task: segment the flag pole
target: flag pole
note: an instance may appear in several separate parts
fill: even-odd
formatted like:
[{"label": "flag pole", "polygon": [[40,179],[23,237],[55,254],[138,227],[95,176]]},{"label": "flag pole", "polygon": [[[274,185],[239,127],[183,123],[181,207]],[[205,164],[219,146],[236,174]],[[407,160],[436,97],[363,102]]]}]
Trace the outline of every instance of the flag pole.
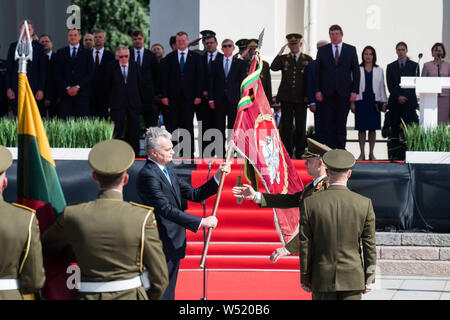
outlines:
[{"label": "flag pole", "polygon": [[[214,204],[212,214],[212,216],[216,216],[225,180],[226,175],[222,173],[220,178],[218,190]],[[213,228],[209,228],[208,231],[207,236],[202,254],[199,268],[204,270],[206,257],[207,254],[212,233]],[[229,163],[233,155],[234,148],[232,145],[232,141],[231,138],[227,148],[226,158],[225,161]],[[243,112],[239,112],[235,123],[240,123],[242,118]]]}]

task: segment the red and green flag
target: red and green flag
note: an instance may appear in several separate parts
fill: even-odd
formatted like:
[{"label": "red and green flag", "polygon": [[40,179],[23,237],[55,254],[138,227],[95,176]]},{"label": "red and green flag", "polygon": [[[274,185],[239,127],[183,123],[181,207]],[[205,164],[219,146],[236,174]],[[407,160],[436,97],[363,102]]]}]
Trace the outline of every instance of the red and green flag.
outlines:
[{"label": "red and green flag", "polygon": [[[295,193],[303,190],[303,184],[297,173],[293,164],[282,142],[268,101],[263,89],[260,77],[262,69],[262,62],[258,51],[250,68],[249,76],[243,82],[241,86],[241,99],[238,105],[236,121],[234,127],[232,140],[235,150],[245,158],[244,176],[253,186],[257,190],[268,193],[281,194]],[[274,209],[274,222],[282,244],[289,242],[298,231],[299,219],[299,211],[297,207],[290,209]]]},{"label": "red and green flag", "polygon": [[[17,180],[17,202],[36,210],[36,214],[39,221],[41,233],[51,226],[62,212],[66,205],[66,201],[56,170],[55,163],[51,154],[50,147],[41,117],[32,91],[26,73],[19,73],[18,96],[18,157]],[[73,293],[68,290],[66,284],[66,262],[55,258],[44,258],[44,264],[46,271],[46,283],[42,291],[43,297],[49,299],[64,299],[73,297]]]}]

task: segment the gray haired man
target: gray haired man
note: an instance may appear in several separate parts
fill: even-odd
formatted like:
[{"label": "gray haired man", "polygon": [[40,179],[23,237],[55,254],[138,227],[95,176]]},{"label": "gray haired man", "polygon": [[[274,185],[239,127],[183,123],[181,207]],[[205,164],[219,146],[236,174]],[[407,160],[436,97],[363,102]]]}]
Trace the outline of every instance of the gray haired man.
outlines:
[{"label": "gray haired man", "polygon": [[180,261],[186,255],[186,229],[196,233],[202,227],[214,229],[217,225],[217,218],[213,216],[202,218],[184,212],[185,208],[182,204],[182,199],[199,203],[217,193],[219,181],[222,174],[228,174],[230,170],[230,163],[221,163],[214,177],[198,188],[193,187],[178,176],[173,168],[172,159],[174,153],[170,132],[157,127],[151,127],[147,131],[145,140],[146,144],[145,148],[148,158],[146,163],[137,176],[137,191],[144,204],[154,208],[159,233],[165,255],[169,273],[169,284],[162,298],[166,300],[173,300],[175,296],[175,289]]}]

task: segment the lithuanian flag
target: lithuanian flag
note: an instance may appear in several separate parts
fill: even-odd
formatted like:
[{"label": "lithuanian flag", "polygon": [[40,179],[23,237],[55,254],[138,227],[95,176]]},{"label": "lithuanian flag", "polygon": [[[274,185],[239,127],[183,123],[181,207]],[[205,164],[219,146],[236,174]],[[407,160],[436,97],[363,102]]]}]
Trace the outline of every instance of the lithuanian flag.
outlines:
[{"label": "lithuanian flag", "polygon": [[[18,97],[18,157],[17,180],[17,202],[25,205],[36,210],[36,214],[39,221],[41,233],[51,226],[62,212],[66,205],[65,199],[56,170],[55,163],[52,157],[48,140],[38,108],[26,74],[19,72]],[[44,257],[44,265],[46,272],[46,283],[41,292],[43,297],[47,299],[66,299],[73,298],[74,293],[70,292],[67,288],[65,281],[67,277],[66,270],[69,262],[56,258]]]}]

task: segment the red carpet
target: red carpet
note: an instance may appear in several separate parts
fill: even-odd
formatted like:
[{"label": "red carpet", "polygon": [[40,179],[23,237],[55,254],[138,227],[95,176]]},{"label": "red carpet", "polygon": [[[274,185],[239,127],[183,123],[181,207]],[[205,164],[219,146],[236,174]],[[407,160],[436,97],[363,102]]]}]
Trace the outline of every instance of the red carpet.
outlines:
[{"label": "red carpet", "polygon": [[[233,164],[231,173],[226,178],[217,216],[219,222],[217,228],[213,231],[207,257],[207,300],[304,300],[311,299],[311,295],[300,289],[299,258],[290,256],[281,259],[275,264],[270,263],[269,257],[273,250],[282,246],[273,221],[274,215],[272,209],[261,209],[251,201],[244,201],[243,205],[236,204],[236,198],[231,194],[231,189],[235,184],[241,169],[241,165]],[[177,284],[176,299],[193,300],[199,300],[203,295],[203,270],[199,269],[200,258],[203,250],[203,230],[196,233],[187,231],[188,250],[186,258],[182,260]],[[208,167],[208,160],[203,160],[198,162],[196,171],[192,172],[192,185],[197,187],[206,181]],[[303,161],[293,161],[304,184],[308,183],[311,179],[306,173],[306,168]],[[203,216],[203,205],[189,202],[187,213]],[[206,212],[208,216],[212,213],[215,196],[206,201]],[[210,178],[216,171],[219,165],[213,163]]]}]

